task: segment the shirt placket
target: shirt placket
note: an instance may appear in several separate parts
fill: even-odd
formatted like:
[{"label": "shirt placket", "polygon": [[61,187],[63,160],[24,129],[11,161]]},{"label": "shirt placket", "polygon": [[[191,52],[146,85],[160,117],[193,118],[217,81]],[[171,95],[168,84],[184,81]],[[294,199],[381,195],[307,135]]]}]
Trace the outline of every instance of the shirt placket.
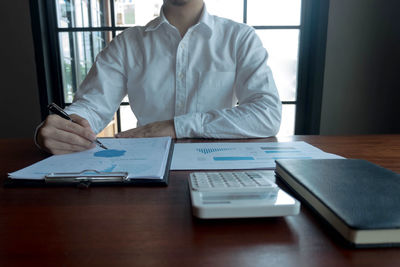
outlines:
[{"label": "shirt placket", "polygon": [[188,31],[182,39],[179,44],[177,49],[176,58],[176,71],[175,75],[176,79],[176,88],[175,111],[175,115],[177,116],[181,115],[186,114],[187,90],[187,83],[186,81],[188,65],[188,43],[190,32]]}]

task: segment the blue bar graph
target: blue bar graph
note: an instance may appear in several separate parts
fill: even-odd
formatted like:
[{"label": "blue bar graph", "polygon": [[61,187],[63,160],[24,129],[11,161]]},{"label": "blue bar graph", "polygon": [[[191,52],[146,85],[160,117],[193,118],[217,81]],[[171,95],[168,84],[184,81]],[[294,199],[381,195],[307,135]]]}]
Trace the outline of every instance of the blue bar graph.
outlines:
[{"label": "blue bar graph", "polygon": [[212,158],[216,161],[232,161],[249,160],[254,160],[254,158],[252,157],[244,157],[236,156],[238,157],[232,156],[228,157],[214,157]]},{"label": "blue bar graph", "polygon": [[203,154],[209,154],[215,152],[219,152],[233,150],[236,148],[196,148],[196,152],[197,151]]},{"label": "blue bar graph", "polygon": [[263,151],[268,154],[275,153],[289,153],[300,152],[302,151],[294,150],[285,151],[279,150],[266,150],[268,151]]}]

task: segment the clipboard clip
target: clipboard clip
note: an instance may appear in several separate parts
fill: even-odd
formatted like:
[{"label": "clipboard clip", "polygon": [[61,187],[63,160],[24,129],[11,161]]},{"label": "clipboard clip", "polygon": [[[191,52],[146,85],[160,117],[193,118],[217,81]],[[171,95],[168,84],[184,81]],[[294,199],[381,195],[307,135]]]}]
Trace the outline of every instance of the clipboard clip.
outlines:
[{"label": "clipboard clip", "polygon": [[76,184],[80,188],[88,188],[91,183],[108,183],[112,182],[117,183],[125,183],[128,179],[128,172],[100,172],[96,170],[84,170],[80,172],[58,173],[51,173],[45,176],[45,183],[61,183]]}]

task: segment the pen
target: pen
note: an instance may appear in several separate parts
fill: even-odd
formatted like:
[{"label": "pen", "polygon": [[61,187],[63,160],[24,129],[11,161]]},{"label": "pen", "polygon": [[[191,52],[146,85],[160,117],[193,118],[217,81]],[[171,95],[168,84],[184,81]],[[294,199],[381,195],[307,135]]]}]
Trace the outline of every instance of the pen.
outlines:
[{"label": "pen", "polygon": [[[48,105],[48,109],[52,112],[63,118],[72,122],[74,122],[70,116],[62,109],[57,105],[54,103],[52,103]],[[108,148],[106,147],[96,138],[93,142],[100,146],[101,148],[106,149]]]}]

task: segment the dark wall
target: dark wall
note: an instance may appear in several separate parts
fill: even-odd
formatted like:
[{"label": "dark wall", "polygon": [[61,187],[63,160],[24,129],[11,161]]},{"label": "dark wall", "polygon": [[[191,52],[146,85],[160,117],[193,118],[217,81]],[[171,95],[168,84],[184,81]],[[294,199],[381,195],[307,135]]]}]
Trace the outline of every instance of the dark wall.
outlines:
[{"label": "dark wall", "polygon": [[330,7],[323,96],[321,120],[321,134],[363,134],[386,133],[400,133],[400,0],[330,0]]},{"label": "dark wall", "polygon": [[25,137],[32,137],[35,126],[40,122],[40,110],[35,65],[30,13],[28,0],[19,0],[17,1],[0,1],[0,34],[1,38],[0,45],[0,56],[1,60],[0,69],[0,86],[1,90],[0,105],[0,112],[2,119],[0,134],[0,138]]}]

